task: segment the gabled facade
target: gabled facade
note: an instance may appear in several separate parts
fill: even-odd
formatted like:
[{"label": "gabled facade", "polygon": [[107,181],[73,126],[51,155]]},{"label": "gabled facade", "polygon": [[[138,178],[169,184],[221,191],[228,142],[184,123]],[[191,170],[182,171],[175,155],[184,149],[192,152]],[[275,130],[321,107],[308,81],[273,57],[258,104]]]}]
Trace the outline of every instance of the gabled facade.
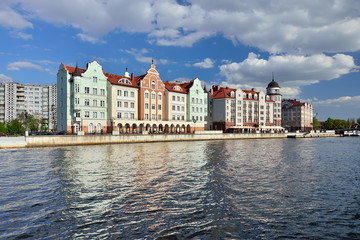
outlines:
[{"label": "gabled facade", "polygon": [[107,96],[107,78],[104,74],[101,66],[95,61],[88,64],[86,69],[74,68],[61,63],[57,76],[57,93],[58,97],[57,126],[57,131],[65,131],[69,133],[85,132],[90,133],[99,133],[107,131],[109,125],[107,109],[108,109]]},{"label": "gabled facade", "polygon": [[165,82],[165,100],[166,108],[165,106],[166,111],[165,112],[166,120],[169,121],[186,121],[187,117],[187,110],[188,94],[188,90],[184,84],[180,83],[175,83]]},{"label": "gabled facade", "polygon": [[207,123],[207,119],[208,99],[207,92],[202,88],[202,84],[200,80],[197,78],[191,81],[191,85],[189,85],[188,104],[188,112],[187,116],[188,116],[187,120],[195,122],[197,128],[199,128],[204,127]]}]

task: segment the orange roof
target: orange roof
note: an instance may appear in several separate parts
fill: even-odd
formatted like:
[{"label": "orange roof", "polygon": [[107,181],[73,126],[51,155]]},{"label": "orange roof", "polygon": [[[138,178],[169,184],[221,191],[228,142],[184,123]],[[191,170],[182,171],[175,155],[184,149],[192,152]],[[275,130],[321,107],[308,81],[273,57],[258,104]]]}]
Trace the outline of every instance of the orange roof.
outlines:
[{"label": "orange roof", "polygon": [[[75,67],[71,67],[66,65],[63,63],[62,64],[64,67],[69,73],[69,74],[73,74],[74,73],[76,68]],[[85,71],[85,69],[77,68],[80,73],[84,73]]]},{"label": "orange roof", "polygon": [[236,89],[228,88],[229,87],[224,88],[219,86],[213,86],[212,89],[212,93],[210,97],[213,99],[230,98],[234,98],[236,97],[231,97],[231,92],[234,91],[235,93]]},{"label": "orange roof", "polygon": [[[112,84],[119,85],[127,86],[138,87],[138,86],[137,82],[133,79],[133,81],[131,78],[114,74],[106,73],[105,72],[105,77],[106,75],[108,81]],[[124,79],[128,80],[131,84],[126,83],[122,82],[119,82],[120,79]]]}]

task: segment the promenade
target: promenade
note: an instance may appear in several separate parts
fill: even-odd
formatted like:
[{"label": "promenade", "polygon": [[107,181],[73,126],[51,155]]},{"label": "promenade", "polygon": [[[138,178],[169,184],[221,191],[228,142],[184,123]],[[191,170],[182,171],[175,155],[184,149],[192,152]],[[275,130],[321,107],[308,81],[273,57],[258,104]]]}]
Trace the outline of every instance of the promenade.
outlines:
[{"label": "promenade", "polygon": [[50,135],[38,136],[16,137],[4,137],[0,138],[0,148],[15,148],[38,147],[47,147],[65,146],[86,145],[109,144],[134,143],[159,142],[193,141],[214,140],[225,140],[248,139],[272,139],[286,138],[323,137],[330,137],[341,136],[330,133],[306,133],[308,134],[300,133],[223,133],[220,131],[206,131],[202,132],[198,132],[194,134],[149,134],[151,135],[133,134],[116,135],[106,134],[84,135],[81,136],[75,135]]}]

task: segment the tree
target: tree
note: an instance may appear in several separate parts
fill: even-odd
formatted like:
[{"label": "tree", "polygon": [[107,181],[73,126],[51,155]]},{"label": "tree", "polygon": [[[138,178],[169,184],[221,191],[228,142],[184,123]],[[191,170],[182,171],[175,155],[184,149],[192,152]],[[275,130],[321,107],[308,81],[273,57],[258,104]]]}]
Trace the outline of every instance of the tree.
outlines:
[{"label": "tree", "polygon": [[56,114],[57,116],[56,106],[53,104],[51,107],[51,120],[50,120],[52,125],[52,129],[55,131],[56,131],[57,125],[57,118]]},{"label": "tree", "polygon": [[6,124],[2,122],[0,122],[0,132],[4,133],[8,133],[8,130]]},{"label": "tree", "polygon": [[315,117],[313,117],[313,129],[315,130],[319,130],[321,128],[321,124],[319,123],[317,118]]},{"label": "tree", "polygon": [[28,130],[30,130],[32,132],[37,132],[38,130],[38,122],[33,115],[28,115],[27,122],[27,126]]},{"label": "tree", "polygon": [[334,120],[330,118],[328,118],[325,122],[325,128],[328,130],[334,129],[333,126],[333,124]]},{"label": "tree", "polygon": [[19,120],[17,119],[15,119],[7,123],[8,134],[9,133],[23,133],[24,131],[24,129],[21,124]]},{"label": "tree", "polygon": [[41,119],[40,126],[41,132],[45,132],[48,131],[48,125],[46,120],[44,118],[42,121]]}]

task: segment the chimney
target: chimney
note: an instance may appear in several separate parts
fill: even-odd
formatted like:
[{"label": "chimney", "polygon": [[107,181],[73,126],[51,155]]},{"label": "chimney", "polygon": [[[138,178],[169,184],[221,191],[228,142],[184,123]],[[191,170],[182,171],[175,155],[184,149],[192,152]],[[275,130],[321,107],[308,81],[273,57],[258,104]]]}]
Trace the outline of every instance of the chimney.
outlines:
[{"label": "chimney", "polygon": [[131,79],[133,82],[134,78],[134,73],[131,73]]}]

